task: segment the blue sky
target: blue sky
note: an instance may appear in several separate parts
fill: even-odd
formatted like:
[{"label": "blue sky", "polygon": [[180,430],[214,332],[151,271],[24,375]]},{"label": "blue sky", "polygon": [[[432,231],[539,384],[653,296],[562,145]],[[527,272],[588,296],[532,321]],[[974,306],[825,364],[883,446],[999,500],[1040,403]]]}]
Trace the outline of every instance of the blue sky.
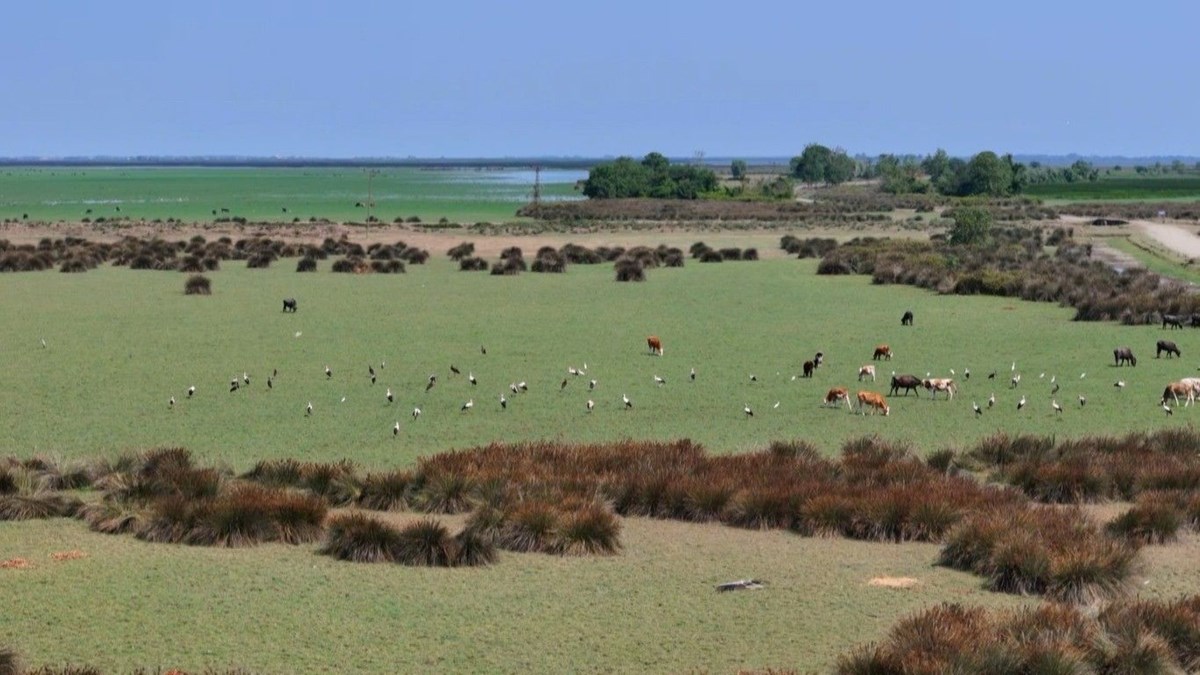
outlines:
[{"label": "blue sky", "polygon": [[928,152],[940,146],[957,155],[985,149],[1046,154],[1200,155],[1200,57],[1195,48],[1200,4],[1188,2],[894,2],[665,2],[614,0],[599,2],[304,2],[47,1],[10,3],[4,10],[5,52],[0,63],[0,156],[126,155],[491,156],[643,154],[653,149],[675,156],[788,156],[814,141],[845,148],[852,153]]}]

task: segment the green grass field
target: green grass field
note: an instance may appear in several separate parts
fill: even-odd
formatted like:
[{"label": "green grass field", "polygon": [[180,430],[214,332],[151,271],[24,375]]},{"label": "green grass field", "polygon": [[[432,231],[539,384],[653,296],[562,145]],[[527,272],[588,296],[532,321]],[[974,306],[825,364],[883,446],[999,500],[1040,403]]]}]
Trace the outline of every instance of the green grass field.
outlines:
[{"label": "green grass field", "polygon": [[1200,198],[1200,175],[1178,176],[1152,176],[1140,177],[1126,172],[1110,177],[1102,177],[1094,182],[1061,183],[1029,185],[1024,188],[1023,193],[1029,196],[1061,201],[1160,200],[1193,199]]},{"label": "green grass field", "polygon": [[[252,221],[290,222],[294,219],[324,218],[336,221],[366,221],[366,209],[354,205],[368,202],[368,174],[364,169],[319,167],[299,168],[154,168],[7,167],[0,170],[0,219],[20,219],[27,213],[30,220],[70,222],[124,217],[133,221],[175,218],[187,222],[206,222],[218,218],[242,217]],[[517,170],[449,169],[429,170],[406,168],[380,168],[371,181],[371,192],[376,205],[372,215],[385,222],[416,215],[428,224],[444,217],[455,223],[515,221],[515,210],[532,199],[533,171]],[[549,200],[578,196],[572,185],[585,171],[543,171],[543,196]]]},{"label": "green grass field", "polygon": [[[3,275],[0,285],[0,341],[8,360],[0,401],[2,453],[79,459],[174,444],[242,471],[261,458],[350,459],[369,467],[402,466],[430,453],[498,440],[692,437],[716,452],[743,452],[775,439],[804,438],[833,453],[844,439],[875,433],[914,442],[921,452],[966,444],[997,431],[1071,436],[1193,424],[1192,408],[1167,418],[1156,403],[1164,382],[1192,374],[1200,332],[1070,322],[1071,309],[998,298],[941,296],[907,287],[872,286],[866,277],[817,277],[814,262],[784,259],[651,270],[644,284],[616,284],[610,266],[571,266],[566,274],[504,277],[458,272],[435,250],[435,260],[401,275],[354,275],[294,273],[294,259],[257,271],[231,261],[213,275],[212,297],[183,296],[184,274],[105,267],[82,274],[28,273]],[[23,556],[33,568],[0,571],[7,606],[0,616],[0,643],[18,647],[31,663],[88,662],[103,668],[241,666],[258,672],[567,671],[727,672],[742,667],[825,668],[854,644],[880,638],[897,618],[942,600],[1006,607],[1030,600],[984,592],[977,577],[933,566],[937,545],[869,543],[627,518],[619,556],[582,558],[503,553],[498,564],[483,569],[422,569],[343,563],[313,554],[316,547],[272,545],[232,550],[152,544],[91,532],[78,520],[0,524],[0,559]],[[817,405],[829,385],[857,386],[854,375],[880,341],[896,350],[871,389],[885,390],[889,371],[944,375],[955,369],[963,386],[954,401],[895,398],[889,418],[853,415]],[[1144,593],[1171,596],[1197,590],[1194,535],[1186,541],[1149,551]],[[752,575],[770,581],[765,591],[717,595],[711,585]],[[1154,360],[1153,341],[1167,336],[1180,343],[1184,360]],[[1111,350],[1119,344],[1132,346],[1141,358],[1136,368],[1113,368]],[[876,588],[866,583],[875,576],[914,577],[914,589]],[[790,378],[819,349],[827,361],[812,380]],[[977,420],[970,409],[994,391],[999,405]],[[252,377],[249,389],[229,394],[228,381],[246,371]],[[662,336],[665,356],[646,355],[645,336]],[[1057,375],[1064,414],[1053,413],[1050,380]],[[51,552],[84,550],[84,559],[53,563]],[[1007,385],[1013,360],[1024,379],[1015,391]],[[279,311],[284,296],[300,300],[296,315]],[[512,396],[507,384],[527,380],[530,392]],[[899,326],[904,309],[916,312],[915,328]],[[587,363],[588,376],[570,377],[566,368]],[[374,387],[367,378],[368,363],[381,375]],[[264,382],[273,368],[280,372],[271,391]],[[428,374],[439,374],[437,386],[424,392]],[[622,392],[635,401],[633,410],[621,409]],[[383,396],[390,385],[398,401],[390,407]],[[502,391],[510,398],[507,412],[496,401]]]},{"label": "green grass field", "polygon": [[[205,458],[245,468],[260,458],[351,459],[369,466],[407,464],[422,454],[502,440],[540,439],[693,438],[716,452],[741,452],[780,438],[806,438],[832,452],[846,439],[875,433],[914,442],[923,451],[966,444],[998,431],[1063,435],[1119,432],[1191,423],[1190,409],[1168,419],[1156,405],[1165,382],[1191,375],[1200,332],[1175,332],[1184,360],[1154,360],[1154,341],[1169,334],[1156,328],[1070,322],[1071,309],[998,298],[941,296],[906,287],[874,287],[866,277],[819,277],[812,261],[777,260],[652,270],[645,284],[615,284],[610,266],[572,266],[567,274],[504,277],[458,272],[441,258],[402,275],[342,275],[330,273],[297,274],[286,260],[266,270],[246,269],[233,261],[213,275],[213,296],[183,296],[184,274],[105,267],[78,276],[52,272],[6,275],[0,289],[0,341],[8,357],[7,383],[0,393],[0,447],[13,454],[86,457],[165,445],[183,445]],[[890,371],[947,377],[954,368],[962,385],[954,401],[894,398],[890,418],[852,415],[817,405],[828,386],[850,386],[878,343],[890,343],[897,357],[876,363],[880,380],[862,387],[886,391]],[[1138,368],[1114,368],[1111,351],[1129,344],[1141,358]],[[813,379],[791,379],[817,350],[827,355]],[[665,357],[648,356],[644,344],[649,333],[664,338]],[[998,406],[976,420],[970,402],[984,403],[994,391]],[[229,380],[249,373],[251,386],[229,394]],[[1059,417],[1051,408],[1053,377],[1062,387],[1055,397],[1067,410]],[[280,312],[280,297],[296,296],[300,312]],[[901,328],[899,314],[910,307],[917,316],[914,328]],[[1008,388],[1014,360],[1023,379],[1016,390]],[[527,380],[530,392],[513,396],[507,385]],[[587,376],[571,377],[567,368],[586,366]],[[368,382],[369,364],[379,372],[378,385]],[[424,389],[430,373],[440,378],[431,392]],[[634,400],[633,410],[622,409],[622,393]],[[272,391],[266,388],[267,375],[278,369]],[[397,402],[389,406],[383,392],[391,387]],[[1024,395],[1029,405],[1018,413],[1015,402]],[[461,404],[474,398],[474,409],[460,413]],[[409,413],[418,405],[424,414],[414,422]],[[497,401],[502,392],[510,399],[507,411]]]}]

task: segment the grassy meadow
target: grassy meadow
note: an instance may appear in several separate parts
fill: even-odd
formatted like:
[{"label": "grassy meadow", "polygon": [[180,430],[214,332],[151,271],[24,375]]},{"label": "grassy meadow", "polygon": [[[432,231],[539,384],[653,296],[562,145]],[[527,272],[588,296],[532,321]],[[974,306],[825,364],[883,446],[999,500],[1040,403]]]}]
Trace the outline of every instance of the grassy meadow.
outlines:
[{"label": "grassy meadow", "polygon": [[[646,283],[615,284],[611,265],[571,266],[563,275],[461,273],[437,250],[434,259],[401,275],[334,275],[327,259],[316,274],[296,274],[294,258],[258,270],[230,260],[212,274],[213,296],[184,296],[185,274],[102,267],[83,274],[17,273],[0,277],[0,340],[8,365],[0,397],[0,447],[6,455],[88,459],[165,445],[189,447],[201,462],[221,462],[243,472],[259,459],[352,460],[371,469],[408,465],[422,455],[494,441],[693,438],[719,454],[760,448],[773,439],[802,438],[833,454],[845,440],[872,433],[913,442],[920,453],[967,444],[997,431],[1069,436],[1191,425],[1192,408],[1167,417],[1157,403],[1164,382],[1193,374],[1200,331],[1071,322],[1071,309],[1001,298],[941,296],[909,287],[872,285],[867,277],[818,277],[813,260],[776,259],[649,270]],[[151,543],[92,532],[78,519],[0,524],[0,559],[25,558],[30,568],[0,571],[6,602],[0,621],[0,643],[14,646],[31,664],[90,663],[103,669],[241,667],[257,672],[566,671],[730,672],[746,666],[827,670],[852,645],[881,638],[898,618],[945,600],[1007,608],[1035,600],[984,591],[979,577],[934,565],[939,545],[872,543],[627,517],[618,556],[576,557],[502,552],[498,564],[476,570],[355,564],[315,555],[316,545],[220,549]],[[858,386],[854,376],[880,342],[891,344],[896,358],[878,363],[880,381],[862,387],[886,392],[889,372],[959,376],[962,391],[951,401],[893,397],[891,416],[860,416],[818,405],[830,385]],[[1148,549],[1139,592],[1161,598],[1198,590],[1193,561],[1200,541],[1190,533],[1180,543]],[[763,591],[717,594],[712,585],[751,576],[768,581]],[[1154,360],[1153,342],[1166,336],[1180,343],[1185,359]],[[1130,344],[1140,358],[1137,368],[1112,366],[1112,347]],[[817,350],[827,355],[813,379],[791,378]],[[877,576],[913,579],[907,589],[872,586]],[[646,354],[648,334],[662,336],[665,356]],[[994,391],[998,404],[978,419],[971,411]],[[1051,410],[1051,379],[1057,377],[1064,414]],[[246,372],[251,386],[230,394],[229,380]],[[86,557],[55,562],[50,555],[73,549]],[[296,297],[300,311],[283,314],[281,298]],[[1013,360],[1023,379],[1014,391],[1008,385]],[[904,309],[915,311],[915,327],[899,326]],[[507,384],[524,380],[530,391],[513,395]],[[399,523],[413,514],[380,514]],[[437,517],[457,527],[462,516]]]},{"label": "grassy meadow", "polygon": [[[6,275],[0,288],[0,341],[8,357],[7,385],[0,392],[0,444],[9,454],[89,457],[165,445],[184,445],[202,459],[227,462],[240,470],[262,458],[350,459],[368,466],[405,465],[423,454],[503,440],[543,439],[692,438],[716,452],[739,452],[783,438],[804,438],[832,452],[846,439],[871,433],[911,441],[923,451],[962,445],[999,431],[1062,435],[1119,432],[1191,423],[1191,409],[1167,418],[1156,404],[1164,383],[1196,372],[1191,360],[1200,332],[1070,322],[1071,309],[999,298],[940,296],[912,288],[872,286],[866,277],[817,277],[813,261],[772,260],[652,270],[646,283],[615,284],[610,266],[572,266],[566,274],[505,277],[458,272],[442,258],[399,275],[347,275],[330,273],[298,274],[286,259],[263,271],[232,261],[212,276],[213,296],[183,296],[184,274],[105,267],[83,274],[35,273]],[[818,405],[829,386],[858,386],[854,376],[878,343],[890,343],[896,358],[876,363],[880,380],[861,387],[885,391],[890,371],[947,377],[954,368],[962,387],[952,402],[912,396],[893,398],[891,417],[859,416]],[[1154,342],[1166,336],[1179,342],[1184,359],[1153,359]],[[1113,367],[1112,348],[1130,345],[1141,359],[1137,368]],[[819,350],[827,360],[811,380],[791,378]],[[653,333],[665,340],[665,357],[648,356],[644,338]],[[983,405],[994,391],[998,405],[976,419],[971,402]],[[907,308],[916,312],[915,327],[901,328],[898,317]],[[246,373],[251,385],[230,394],[229,381]],[[300,311],[282,313],[280,298],[296,296]],[[1014,391],[1008,384],[1013,361],[1023,380]],[[529,392],[513,395],[507,385],[526,380]],[[437,386],[425,392],[428,375],[438,374]],[[1051,409],[1052,397],[1066,408],[1060,416]],[[377,385],[368,380],[368,365],[377,368]],[[390,386],[397,401],[389,406],[384,393]],[[634,409],[623,409],[622,394],[632,398]],[[587,376],[567,375],[586,364]],[[1051,397],[1054,376],[1062,390]],[[277,369],[270,391],[265,379]]]},{"label": "grassy meadow", "polygon": [[[237,217],[252,221],[289,222],[295,219],[306,223],[310,218],[364,222],[367,218],[366,208],[355,205],[368,203],[368,174],[365,169],[329,167],[274,168],[0,167],[0,219],[20,219],[27,214],[30,220],[55,222],[123,218],[133,221],[174,219],[192,223]],[[452,222],[502,222],[515,220],[515,211],[530,200],[534,179],[533,171],[513,169],[430,169],[393,167],[377,169],[371,181],[375,217],[384,222],[416,216],[428,223],[444,218]],[[574,198],[573,181],[587,176],[581,171],[550,170],[542,172],[543,196],[548,199]]]}]

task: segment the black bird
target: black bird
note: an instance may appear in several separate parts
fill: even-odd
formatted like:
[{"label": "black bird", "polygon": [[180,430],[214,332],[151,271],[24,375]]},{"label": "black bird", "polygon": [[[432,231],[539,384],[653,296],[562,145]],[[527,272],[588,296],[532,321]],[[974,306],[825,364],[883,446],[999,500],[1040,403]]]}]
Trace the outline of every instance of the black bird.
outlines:
[{"label": "black bird", "polygon": [[987,375],[987,379],[994,380],[996,376],[996,371],[994,370]]},{"label": "black bird", "polygon": [[450,367],[451,372],[454,374],[461,374],[460,370],[452,364]]},{"label": "black bird", "polygon": [[560,391],[566,388],[569,380],[564,378],[561,383],[560,387]]},{"label": "black bird", "polygon": [[487,353],[485,346],[481,345],[480,350],[481,348],[481,354],[486,355]]},{"label": "black bird", "polygon": [[375,375],[375,371],[372,365],[368,366],[369,375],[373,378]]},{"label": "black bird", "polygon": [[272,376],[273,377],[277,376],[277,369],[273,369]]},{"label": "black bird", "polygon": [[272,377],[268,377],[267,382],[268,389],[272,389],[273,387],[273,379]]}]

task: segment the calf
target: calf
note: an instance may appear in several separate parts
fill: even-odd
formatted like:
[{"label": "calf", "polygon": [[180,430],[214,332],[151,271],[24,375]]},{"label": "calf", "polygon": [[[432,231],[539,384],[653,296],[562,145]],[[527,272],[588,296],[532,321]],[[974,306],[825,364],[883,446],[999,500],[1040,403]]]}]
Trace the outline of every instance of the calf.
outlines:
[{"label": "calf", "polygon": [[877,411],[881,411],[884,416],[889,415],[890,409],[883,395],[874,392],[866,391],[859,391],[857,397],[859,404],[859,409],[861,414],[866,414],[865,407],[870,406],[873,414]]},{"label": "calf", "polygon": [[651,336],[646,339],[650,354],[662,356],[663,354],[663,347],[661,339],[657,336]]},{"label": "calf", "polygon": [[881,360],[879,359],[891,360],[893,353],[889,346],[885,344],[883,344],[876,347],[874,351],[873,360]]},{"label": "calf", "polygon": [[1182,329],[1185,318],[1184,316],[1164,314],[1162,317],[1162,328],[1166,329],[1169,324],[1173,328],[1177,328]]},{"label": "calf", "polygon": [[1180,351],[1176,344],[1172,341],[1160,340],[1156,344],[1156,358],[1160,358],[1162,353],[1166,352],[1169,359],[1172,355],[1177,356],[1181,355]]},{"label": "calf", "polygon": [[1127,363],[1131,366],[1136,366],[1136,358],[1129,347],[1119,347],[1113,350],[1115,364],[1117,367]]},{"label": "calf", "polygon": [[902,326],[913,326],[913,313],[910,309],[902,314]]},{"label": "calf", "polygon": [[873,383],[876,379],[876,370],[874,365],[869,364],[861,366],[858,372],[858,381],[862,381],[869,376]]},{"label": "calf", "polygon": [[919,389],[922,385],[922,381],[914,375],[903,375],[897,376],[893,374],[891,378],[891,387],[888,395],[896,396],[901,388],[905,390],[905,396],[912,390],[919,398]]},{"label": "calf", "polygon": [[297,301],[293,298],[286,298],[282,300],[283,308],[283,312],[295,312],[297,309]]},{"label": "calf", "polygon": [[930,378],[922,381],[922,385],[931,393],[932,398],[936,399],[936,393],[940,391],[946,392],[948,401],[952,399],[956,389],[953,379],[949,378]]},{"label": "calf", "polygon": [[836,407],[839,402],[845,402],[847,409],[851,409],[851,405],[848,393],[848,389],[844,387],[835,387],[828,390],[824,398],[823,406],[830,407]]}]

